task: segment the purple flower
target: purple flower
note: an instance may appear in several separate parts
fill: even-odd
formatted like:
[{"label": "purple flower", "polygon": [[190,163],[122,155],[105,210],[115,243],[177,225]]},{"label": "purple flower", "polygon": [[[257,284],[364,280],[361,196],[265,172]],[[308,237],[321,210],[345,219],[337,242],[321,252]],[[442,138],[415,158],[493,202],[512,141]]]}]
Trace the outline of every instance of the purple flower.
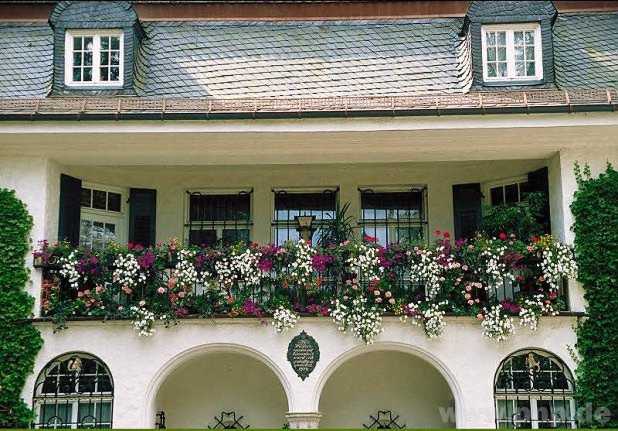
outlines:
[{"label": "purple flower", "polygon": [[334,260],[333,256],[327,255],[321,255],[317,254],[312,257],[312,265],[313,269],[319,272],[323,272],[325,271],[327,266]]},{"label": "purple flower", "polygon": [[511,313],[519,313],[521,307],[517,304],[509,300],[505,300],[501,302],[501,304],[504,310]]},{"label": "purple flower", "polygon": [[267,258],[262,258],[258,263],[258,268],[263,272],[269,272],[271,271],[273,267],[273,263],[271,259]]},{"label": "purple flower", "polygon": [[199,269],[201,269],[204,265],[207,259],[207,256],[203,254],[200,254],[196,256],[195,261],[195,266]]},{"label": "purple flower", "polygon": [[139,266],[143,269],[149,269],[153,265],[155,261],[155,256],[153,252],[149,250],[143,255],[138,257],[137,259]]},{"label": "purple flower", "polygon": [[262,315],[262,311],[258,304],[257,304],[251,299],[246,299],[244,303],[243,302],[242,310],[243,314],[250,315],[254,315],[257,317],[261,317]]}]

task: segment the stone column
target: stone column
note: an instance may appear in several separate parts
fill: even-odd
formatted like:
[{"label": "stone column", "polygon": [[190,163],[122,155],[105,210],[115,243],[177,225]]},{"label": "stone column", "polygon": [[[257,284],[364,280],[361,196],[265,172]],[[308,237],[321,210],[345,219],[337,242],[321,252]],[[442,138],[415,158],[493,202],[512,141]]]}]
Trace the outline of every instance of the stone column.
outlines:
[{"label": "stone column", "polygon": [[287,412],[286,417],[290,429],[317,429],[319,425],[319,422],[322,416],[322,414],[318,412]]}]

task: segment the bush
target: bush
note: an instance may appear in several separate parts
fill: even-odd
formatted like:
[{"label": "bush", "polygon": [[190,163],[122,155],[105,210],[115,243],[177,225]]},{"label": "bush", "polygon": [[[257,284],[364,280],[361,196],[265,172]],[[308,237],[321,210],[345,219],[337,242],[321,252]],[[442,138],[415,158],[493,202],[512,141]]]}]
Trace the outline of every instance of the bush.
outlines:
[{"label": "bush", "polygon": [[42,340],[37,329],[24,321],[31,316],[33,300],[24,290],[28,277],[28,272],[25,266],[24,258],[29,249],[29,233],[32,226],[32,219],[24,205],[15,195],[14,191],[0,189],[0,341],[0,418],[0,428],[9,427],[28,427],[32,418],[32,412],[22,400],[20,394],[28,374],[32,372],[35,357],[42,344]]},{"label": "bush", "polygon": [[509,205],[505,204],[496,206],[486,206],[483,211],[483,219],[480,228],[480,230],[490,237],[496,237],[502,232],[508,234],[514,234],[519,238],[525,241],[534,236],[539,236],[543,234],[545,229],[543,224],[538,221],[543,218],[542,213],[546,200],[545,194],[541,193],[530,193],[524,200],[518,203]]},{"label": "bush", "polygon": [[581,359],[577,369],[577,398],[580,406],[592,405],[593,409],[605,407],[612,413],[610,421],[605,423],[597,417],[593,422],[581,425],[594,426],[618,427],[618,250],[618,172],[608,165],[607,170],[597,178],[591,178],[588,167],[583,170],[576,166],[578,189],[571,207],[574,217],[575,246],[579,267],[579,280],[585,288],[585,297],[588,303],[587,312],[588,316],[578,328],[578,337],[577,348]]}]

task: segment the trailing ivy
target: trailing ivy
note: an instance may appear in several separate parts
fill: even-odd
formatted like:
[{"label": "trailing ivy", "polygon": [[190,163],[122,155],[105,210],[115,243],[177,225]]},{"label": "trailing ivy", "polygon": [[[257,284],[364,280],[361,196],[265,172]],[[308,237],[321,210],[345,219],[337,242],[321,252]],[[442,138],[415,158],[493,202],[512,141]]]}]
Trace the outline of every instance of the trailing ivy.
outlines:
[{"label": "trailing ivy", "polygon": [[577,391],[578,403],[580,407],[592,406],[592,411],[602,408],[610,410],[602,417],[593,415],[588,422],[580,425],[593,426],[618,427],[618,220],[618,171],[609,166],[598,178],[592,178],[589,169],[576,166],[578,189],[571,207],[574,217],[575,246],[579,267],[579,280],[585,288],[585,298],[588,302],[587,311],[588,316],[578,329],[577,349],[581,358],[577,370]]},{"label": "trailing ivy", "polygon": [[37,329],[24,321],[30,317],[34,299],[26,293],[24,289],[29,276],[24,259],[29,250],[29,235],[32,225],[32,220],[23,203],[15,196],[15,192],[0,188],[0,341],[0,428],[11,427],[28,427],[32,418],[32,412],[21,398],[20,394],[28,374],[32,372],[35,357],[42,344],[42,340]]}]

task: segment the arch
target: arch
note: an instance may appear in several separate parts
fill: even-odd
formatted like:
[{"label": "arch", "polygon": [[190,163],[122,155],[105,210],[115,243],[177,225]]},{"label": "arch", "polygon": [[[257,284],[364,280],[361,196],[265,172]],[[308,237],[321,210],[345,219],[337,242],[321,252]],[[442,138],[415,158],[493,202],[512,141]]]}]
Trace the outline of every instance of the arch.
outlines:
[{"label": "arch", "polygon": [[538,348],[525,348],[514,351],[503,359],[496,370],[493,381],[494,391],[494,403],[496,427],[521,425],[525,427],[538,428],[544,426],[567,428],[572,428],[576,426],[576,409],[574,396],[575,392],[575,383],[572,372],[564,361],[556,355],[546,350]]},{"label": "arch", "polygon": [[113,421],[114,381],[108,366],[98,357],[89,353],[78,351],[73,351],[57,356],[48,362],[40,371],[35,382],[33,393],[33,407],[36,417],[33,427],[38,428],[51,428],[112,427]]},{"label": "arch", "polygon": [[312,404],[314,411],[318,411],[321,397],[325,386],[332,375],[345,363],[349,360],[362,355],[366,353],[384,351],[395,351],[412,355],[423,360],[435,368],[446,382],[452,394],[455,404],[455,425],[460,427],[464,420],[463,416],[464,406],[464,400],[463,393],[454,375],[446,365],[441,360],[431,353],[424,350],[416,346],[398,342],[377,342],[370,345],[359,345],[341,354],[327,365],[317,381]]},{"label": "arch", "polygon": [[177,354],[166,362],[158,369],[147,388],[145,400],[146,405],[143,422],[145,427],[153,427],[155,423],[156,410],[155,406],[158,392],[168,377],[184,363],[191,359],[195,358],[202,355],[216,353],[233,353],[249,357],[258,361],[272,371],[280,383],[283,389],[289,409],[291,409],[292,401],[292,392],[290,383],[279,366],[267,356],[259,351],[250,347],[232,343],[212,343],[192,347]]}]

